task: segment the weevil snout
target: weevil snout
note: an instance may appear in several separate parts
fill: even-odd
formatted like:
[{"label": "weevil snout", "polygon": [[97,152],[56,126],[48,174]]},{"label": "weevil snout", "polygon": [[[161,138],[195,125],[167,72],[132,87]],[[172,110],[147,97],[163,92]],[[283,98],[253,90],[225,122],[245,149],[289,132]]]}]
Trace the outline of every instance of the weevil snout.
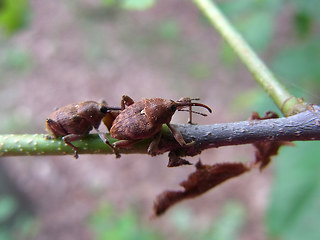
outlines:
[{"label": "weevil snout", "polygon": [[99,112],[105,113],[109,113],[107,112],[121,110],[121,108],[117,107],[108,107],[104,105],[101,105],[99,110],[101,111]]},{"label": "weevil snout", "polygon": [[[176,102],[176,109],[179,111],[190,111],[188,110],[187,110],[182,109],[186,107],[197,106],[202,107],[207,109],[209,113],[213,113],[212,112],[211,108],[204,104],[200,103],[191,102],[191,99],[190,101],[184,102]],[[195,112],[193,113],[197,113],[199,112]]]},{"label": "weevil snout", "polygon": [[101,105],[99,110],[101,111],[99,112],[106,113],[109,111],[109,108],[103,105]]}]

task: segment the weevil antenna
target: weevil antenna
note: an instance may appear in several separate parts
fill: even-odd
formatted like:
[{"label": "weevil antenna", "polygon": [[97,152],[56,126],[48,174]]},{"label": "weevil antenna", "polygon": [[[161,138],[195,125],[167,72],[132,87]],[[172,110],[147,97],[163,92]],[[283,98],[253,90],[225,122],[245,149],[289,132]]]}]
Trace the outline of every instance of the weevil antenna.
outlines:
[{"label": "weevil antenna", "polygon": [[188,102],[176,102],[178,109],[179,110],[180,110],[184,107],[189,106],[197,106],[205,108],[211,113],[212,113],[212,112],[211,108],[205,105],[200,103]]},{"label": "weevil antenna", "polygon": [[185,109],[178,109],[178,111],[184,111],[193,113],[198,114],[202,116],[206,116],[208,115],[200,112],[199,112],[191,110],[192,111]]}]

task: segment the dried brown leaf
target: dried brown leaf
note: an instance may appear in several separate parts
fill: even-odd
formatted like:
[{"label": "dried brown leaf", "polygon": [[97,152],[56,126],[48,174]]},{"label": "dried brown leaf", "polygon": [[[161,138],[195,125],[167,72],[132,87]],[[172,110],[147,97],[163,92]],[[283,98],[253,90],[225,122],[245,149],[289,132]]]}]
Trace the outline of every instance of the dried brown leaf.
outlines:
[{"label": "dried brown leaf", "polygon": [[274,112],[270,111],[268,111],[268,113],[267,111],[263,117],[260,117],[258,113],[257,112],[253,112],[250,117],[249,119],[252,120],[261,120],[270,119],[279,118],[278,114]]},{"label": "dried brown leaf", "polygon": [[254,148],[255,146],[255,164],[259,165],[260,170],[263,170],[271,161],[271,157],[277,155],[278,153],[279,148],[283,145],[291,145],[287,142],[258,142],[253,144]]},{"label": "dried brown leaf", "polygon": [[[278,154],[278,152],[279,148],[283,145],[291,145],[293,144],[289,142],[279,141],[271,141],[267,142],[257,142],[252,144],[255,148],[255,160],[254,164],[259,166],[260,170],[263,170],[271,161],[271,157]],[[269,111],[270,112],[266,112],[264,116],[262,117],[261,118],[257,112],[253,112],[250,118],[250,120],[262,120],[276,118],[280,117],[276,113]]]},{"label": "dried brown leaf", "polygon": [[179,154],[175,151],[170,151],[168,157],[169,155],[169,161],[167,167],[176,167],[184,165],[193,165],[190,162],[184,159],[180,158]]},{"label": "dried brown leaf", "polygon": [[166,191],[159,195],[156,200],[154,204],[154,213],[156,217],[162,214],[169,208],[173,205],[178,202],[189,198],[193,198],[198,196],[213,188],[223,182],[231,178],[238,176],[247,171],[251,169],[242,163],[221,163],[212,165],[203,165],[200,160],[196,165],[196,171],[190,174],[187,180],[183,181],[180,185],[184,188],[184,191]]}]

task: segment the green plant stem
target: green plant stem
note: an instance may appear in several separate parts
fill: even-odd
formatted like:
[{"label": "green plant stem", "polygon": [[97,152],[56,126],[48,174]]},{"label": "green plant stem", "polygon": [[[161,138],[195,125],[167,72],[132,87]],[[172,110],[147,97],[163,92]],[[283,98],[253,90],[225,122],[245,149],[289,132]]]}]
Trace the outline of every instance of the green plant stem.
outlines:
[{"label": "green plant stem", "polygon": [[264,89],[285,116],[293,115],[306,109],[306,105],[299,99],[290,94],[282,84],[278,81],[274,75],[263,62],[255,53],[239,33],[234,28],[222,13],[213,1],[209,0],[192,0],[208,18],[222,36],[228,43],[251,72],[256,80]]},{"label": "green plant stem", "polygon": [[[45,155],[73,155],[73,149],[65,144],[61,139],[46,139],[44,134],[6,134],[4,135],[0,135],[0,156],[22,156]],[[79,154],[113,154],[112,149],[107,145],[99,138],[98,134],[90,134],[82,140],[72,142],[79,148]],[[123,153],[129,153],[132,151],[135,153],[146,153],[146,149],[139,144],[132,150],[128,149],[120,151]],[[112,143],[116,140],[110,139],[110,143]]]}]

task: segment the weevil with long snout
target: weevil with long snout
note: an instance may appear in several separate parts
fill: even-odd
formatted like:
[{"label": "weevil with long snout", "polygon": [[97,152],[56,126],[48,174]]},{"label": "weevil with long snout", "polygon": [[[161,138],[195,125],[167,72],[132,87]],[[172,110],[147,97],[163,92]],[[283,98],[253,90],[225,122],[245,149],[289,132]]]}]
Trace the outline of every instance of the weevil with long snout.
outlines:
[{"label": "weevil with long snout", "polygon": [[[114,143],[115,148],[126,148],[140,140],[153,137],[154,138],[148,148],[148,153],[156,156],[161,136],[161,129],[163,124],[166,124],[172,133],[176,141],[183,147],[190,146],[194,142],[186,143],[179,131],[173,127],[170,123],[172,117],[176,111],[189,111],[194,113],[198,113],[193,111],[191,109],[187,110],[183,109],[186,107],[199,106],[207,109],[211,114],[212,110],[207,106],[200,103],[192,102],[193,99],[187,98],[183,98],[177,101],[159,98],[144,99],[134,102],[128,95],[123,95],[121,102],[121,108],[122,110],[114,120],[111,127],[110,132],[111,137],[120,140]],[[206,116],[205,114],[199,113],[200,114]]]},{"label": "weevil with long snout", "polygon": [[110,144],[105,134],[97,129],[100,124],[102,119],[110,114],[115,111],[117,112],[122,109],[118,107],[111,107],[107,106],[105,102],[99,103],[92,101],[86,101],[80,103],[67,105],[58,109],[49,115],[46,121],[46,127],[48,131],[52,133],[52,136],[46,136],[47,139],[53,138],[57,138],[61,137],[64,142],[74,150],[74,157],[78,159],[78,148],[70,142],[74,141],[79,140],[86,136],[94,128],[98,133],[100,138],[113,149],[113,150],[118,158],[120,155],[116,153],[114,146]]}]

